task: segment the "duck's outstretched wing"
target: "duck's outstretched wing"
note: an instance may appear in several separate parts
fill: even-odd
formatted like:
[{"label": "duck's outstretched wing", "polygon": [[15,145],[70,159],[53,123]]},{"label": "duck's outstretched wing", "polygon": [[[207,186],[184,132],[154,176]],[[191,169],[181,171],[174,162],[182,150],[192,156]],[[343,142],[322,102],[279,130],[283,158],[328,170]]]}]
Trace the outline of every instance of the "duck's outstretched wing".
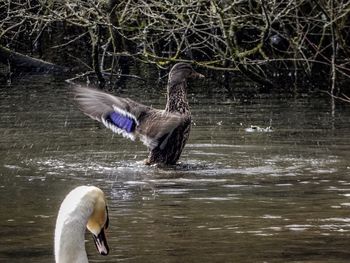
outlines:
[{"label": "duck's outstretched wing", "polygon": [[153,149],[157,147],[164,148],[168,139],[175,128],[181,125],[186,121],[185,117],[179,114],[170,113],[152,108],[136,102],[128,98],[122,98],[94,89],[79,86],[74,88],[75,99],[84,113],[90,117],[102,123],[114,132],[120,134],[132,140],[139,137],[143,143],[151,149]]}]

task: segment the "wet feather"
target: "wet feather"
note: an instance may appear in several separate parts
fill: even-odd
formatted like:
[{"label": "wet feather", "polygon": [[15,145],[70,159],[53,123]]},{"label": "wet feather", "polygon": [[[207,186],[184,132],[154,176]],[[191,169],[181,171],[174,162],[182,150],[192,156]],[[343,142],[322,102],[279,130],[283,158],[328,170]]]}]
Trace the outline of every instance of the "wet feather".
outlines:
[{"label": "wet feather", "polygon": [[147,162],[147,164],[157,163],[174,164],[179,158],[188,138],[190,129],[191,116],[187,99],[186,86],[186,79],[193,77],[202,77],[202,75],[194,71],[190,65],[185,63],[178,63],[172,69],[169,75],[167,91],[167,102],[165,110],[156,109],[139,103],[127,98],[123,98],[116,96],[94,89],[79,86],[74,88],[75,95],[75,99],[78,103],[81,110],[90,117],[102,123],[112,131],[132,140],[138,138],[149,148],[150,152]]}]

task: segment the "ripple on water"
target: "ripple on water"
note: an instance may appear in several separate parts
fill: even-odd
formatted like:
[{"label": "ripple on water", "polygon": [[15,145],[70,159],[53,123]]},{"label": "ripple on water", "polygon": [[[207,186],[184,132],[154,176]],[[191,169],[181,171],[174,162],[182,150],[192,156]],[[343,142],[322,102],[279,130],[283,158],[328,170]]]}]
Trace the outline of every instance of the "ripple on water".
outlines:
[{"label": "ripple on water", "polygon": [[4,167],[5,168],[13,170],[23,170],[26,168],[17,165],[13,165],[5,164]]},{"label": "ripple on water", "polygon": [[320,219],[321,222],[330,222],[328,221],[337,222],[343,222],[350,223],[350,218],[345,217],[347,218],[332,218]]},{"label": "ripple on water", "polygon": [[286,225],[285,228],[289,229],[287,230],[296,231],[304,231],[310,229],[312,226],[313,228],[313,225],[305,224],[293,224],[289,225]]},{"label": "ripple on water", "polygon": [[212,143],[214,144],[202,143],[198,143],[196,144],[186,144],[186,148],[242,148],[253,147],[257,147],[256,145],[252,146],[254,145],[248,146],[250,145],[242,145],[224,144],[218,144]]},{"label": "ripple on water", "polygon": [[336,186],[330,186],[325,190],[332,191],[340,191],[338,192],[350,191],[350,188],[340,188]]},{"label": "ripple on water", "polygon": [[189,199],[193,200],[197,200],[212,201],[225,201],[236,200],[240,198],[235,195],[231,196],[219,197],[193,197]]},{"label": "ripple on water", "polygon": [[275,215],[271,215],[268,214],[264,215],[260,218],[267,219],[280,219],[283,217],[281,216],[276,215],[278,216]]},{"label": "ripple on water", "polygon": [[125,175],[128,176],[129,174],[136,175],[146,173],[152,169],[146,166],[141,162],[125,161],[121,162],[108,162],[88,160],[85,159],[80,156],[67,156],[64,158],[42,158],[26,161],[26,165],[34,166],[40,171],[44,171],[48,175],[55,175],[72,177],[73,176],[92,175],[90,174],[98,175],[121,176]]},{"label": "ripple on water", "polygon": [[[194,175],[201,178],[206,177],[232,176],[236,175],[257,176],[269,176],[278,177],[285,176],[290,177],[299,175],[308,171],[315,174],[330,173],[334,173],[338,170],[331,168],[326,168],[329,164],[337,162],[336,158],[331,159],[299,158],[287,156],[275,155],[268,158],[252,162],[259,165],[252,165],[252,163],[241,163],[238,165],[230,164],[194,159],[190,159],[173,166],[165,167],[145,166],[142,161],[128,160],[121,160],[112,162],[106,161],[105,154],[112,154],[108,152],[98,152],[94,153],[98,158],[93,158],[93,154],[89,153],[88,157],[83,153],[76,155],[69,154],[59,158],[40,158],[28,161],[29,165],[36,166],[40,171],[44,170],[49,175],[62,175],[67,174],[71,176],[78,174],[82,175],[91,174],[108,175],[119,179],[126,178],[130,176],[139,180],[143,180],[148,177],[161,178],[185,178],[189,175]],[[197,144],[188,146],[191,148],[220,148],[227,147],[231,148],[240,146],[220,144]],[[8,169],[18,169],[18,167],[13,167],[9,166]],[[277,186],[287,186],[289,185],[277,184]],[[227,155],[228,160],[233,157]],[[248,162],[251,159],[247,157]]]},{"label": "ripple on water", "polygon": [[187,188],[189,189],[183,188],[180,189],[176,188],[160,188],[162,189],[157,189],[157,193],[165,195],[183,195],[188,193],[194,189]]}]

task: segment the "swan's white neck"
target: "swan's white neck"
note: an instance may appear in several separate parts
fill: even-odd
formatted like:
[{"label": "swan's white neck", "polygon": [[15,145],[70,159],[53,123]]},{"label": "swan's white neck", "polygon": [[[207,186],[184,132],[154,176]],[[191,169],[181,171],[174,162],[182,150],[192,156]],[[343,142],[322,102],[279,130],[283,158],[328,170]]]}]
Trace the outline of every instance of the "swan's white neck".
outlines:
[{"label": "swan's white neck", "polygon": [[85,233],[87,222],[93,211],[94,202],[87,196],[83,196],[83,190],[81,193],[77,193],[73,196],[68,195],[62,204],[56,221],[55,238],[55,257],[56,263],[69,263],[73,262],[80,263],[87,263],[88,260],[85,248]]}]

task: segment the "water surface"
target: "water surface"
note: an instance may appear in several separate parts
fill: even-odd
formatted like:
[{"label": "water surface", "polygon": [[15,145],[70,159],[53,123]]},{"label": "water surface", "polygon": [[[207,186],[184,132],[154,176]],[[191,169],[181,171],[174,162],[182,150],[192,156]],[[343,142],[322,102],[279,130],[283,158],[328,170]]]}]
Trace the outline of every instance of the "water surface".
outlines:
[{"label": "water surface", "polygon": [[[68,192],[76,186],[86,184],[97,185],[105,191],[109,204],[111,224],[108,234],[111,251],[108,257],[97,256],[90,234],[86,235],[87,251],[91,262],[345,262],[350,262],[350,110],[348,105],[337,105],[335,115],[331,114],[328,100],[313,97],[269,96],[259,96],[251,100],[234,100],[227,98],[223,91],[204,93],[200,91],[201,82],[189,91],[193,120],[191,136],[178,165],[171,167],[145,167],[142,162],[148,154],[141,142],[132,142],[112,133],[78,111],[71,98],[70,89],[61,79],[48,76],[28,76],[0,88],[0,233],[0,262],[52,262],[54,225],[60,203]],[[142,93],[129,82],[120,94],[163,109],[165,102],[164,92],[145,85]],[[273,130],[268,132],[249,131],[251,124],[263,128],[272,125]]]}]

